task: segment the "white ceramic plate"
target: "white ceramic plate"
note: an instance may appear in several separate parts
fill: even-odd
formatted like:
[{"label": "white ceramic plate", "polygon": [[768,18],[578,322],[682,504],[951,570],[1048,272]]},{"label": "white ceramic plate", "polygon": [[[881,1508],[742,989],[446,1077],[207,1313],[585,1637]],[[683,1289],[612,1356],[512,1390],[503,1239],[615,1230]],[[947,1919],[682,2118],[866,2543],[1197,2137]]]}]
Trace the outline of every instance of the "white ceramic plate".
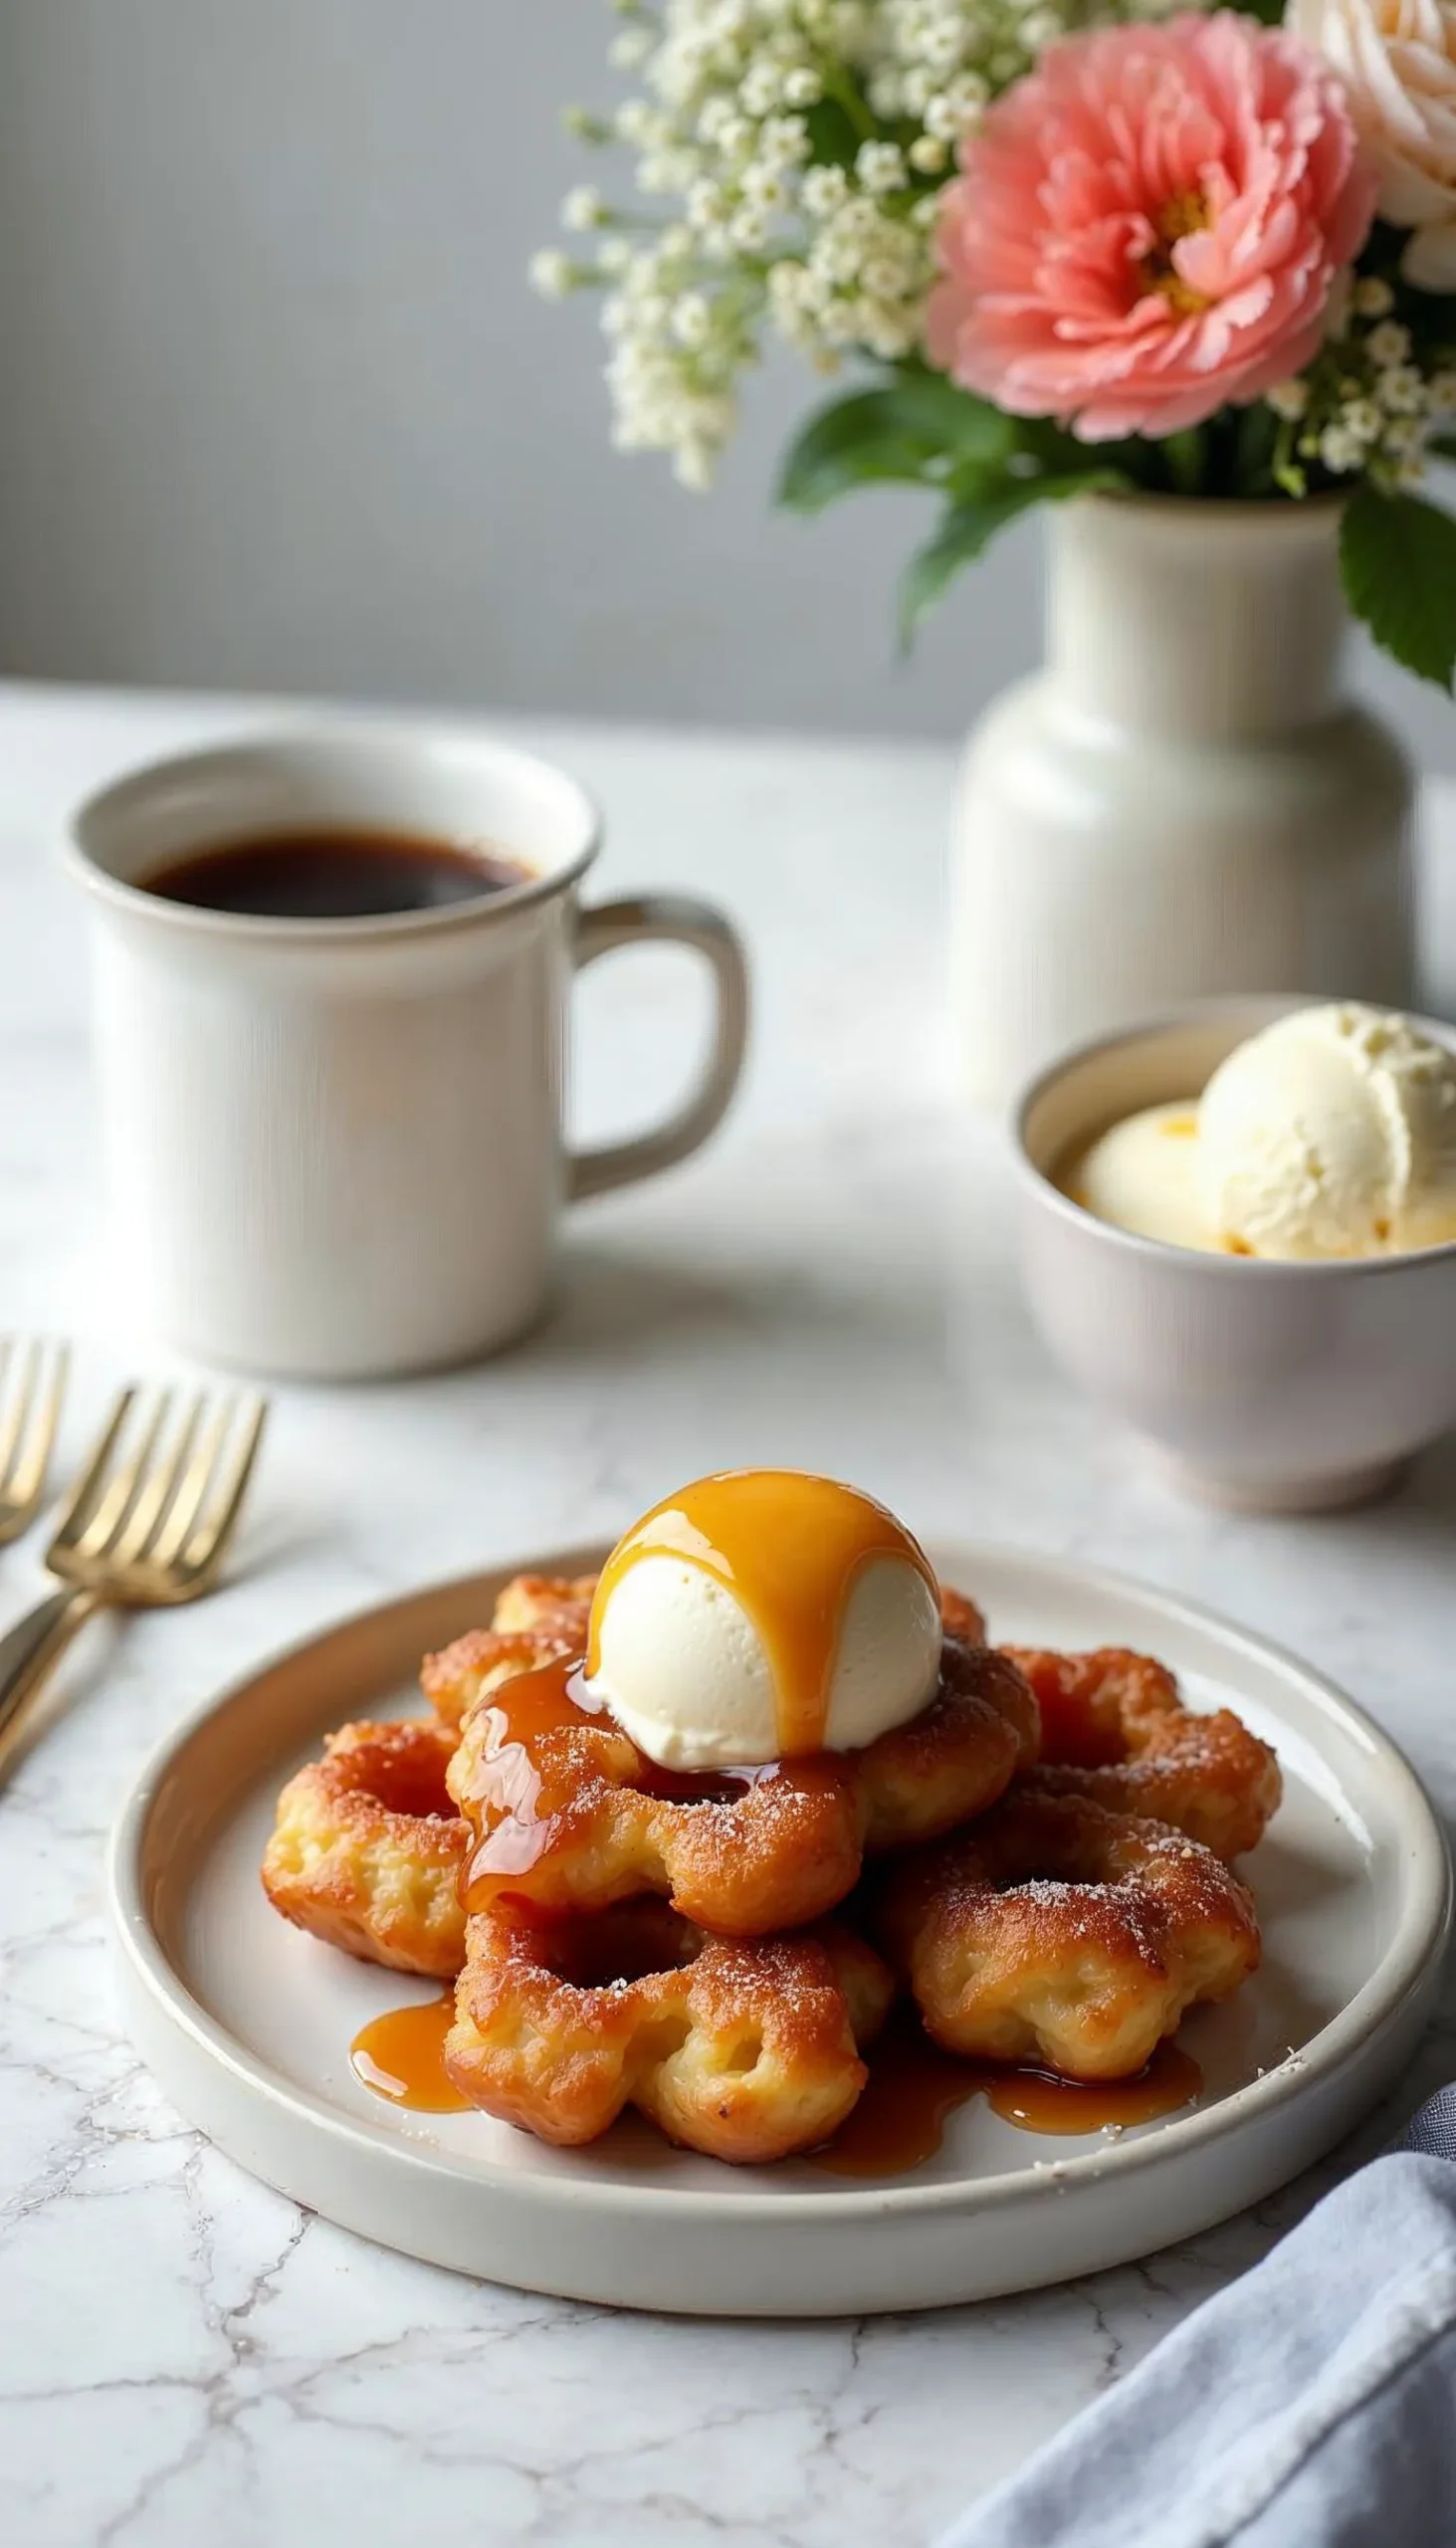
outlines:
[{"label": "white ceramic plate", "polygon": [[[1194,2013],[1180,2035],[1205,2074],[1198,2105],[1117,2137],[1039,2138],[998,2120],[978,2098],[952,2116],[940,2155],[910,2176],[851,2181],[800,2163],[742,2172],[673,2149],[632,2119],[587,2151],[557,2152],[484,2116],[405,2113],[379,2100],[352,2077],[348,2044],[367,2017],[429,1989],[350,1961],[285,1925],[267,1906],[256,1873],[278,1788],[329,1727],[353,1715],[400,1713],[421,1653],[485,1618],[512,1567],[427,1591],[354,1618],[249,1674],[166,1742],[125,1806],[113,1837],[109,1880],[133,2039],[178,2107],[241,2165],[325,2216],[386,2245],[507,2283],[606,2303],[688,2312],[778,2315],[858,2313],[951,2303],[1057,2281],[1148,2253],[1255,2203],[1329,2149],[1377,2098],[1409,2054],[1430,2008],[1450,1918],[1450,1875],[1443,1837],[1415,1777],[1382,1733],[1339,1693],[1286,1655],[1190,1606],[1082,1567],[991,1548],[938,1546],[940,1574],[983,1599],[998,1637],[1061,1646],[1128,1644],[1156,1652],[1178,1671],[1194,1704],[1230,1704],[1280,1751],[1287,1797],[1271,1832],[1250,1862],[1267,1948],[1261,1972],[1230,2008]],[[534,1555],[530,1570],[572,1575],[600,1562],[600,1550]]]}]

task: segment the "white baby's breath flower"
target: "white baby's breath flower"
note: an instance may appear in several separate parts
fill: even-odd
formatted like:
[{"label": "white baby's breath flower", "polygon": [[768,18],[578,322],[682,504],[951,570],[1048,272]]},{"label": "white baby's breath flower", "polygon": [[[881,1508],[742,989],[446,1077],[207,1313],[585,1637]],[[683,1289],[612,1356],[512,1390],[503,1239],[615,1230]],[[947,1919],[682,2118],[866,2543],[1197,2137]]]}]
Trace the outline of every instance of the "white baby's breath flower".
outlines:
[{"label": "white baby's breath flower", "polygon": [[764,213],[781,212],[791,201],[790,188],[780,170],[755,160],[743,171],[742,190],[744,202]]},{"label": "white baby's breath flower", "polygon": [[1277,415],[1289,422],[1298,421],[1307,411],[1310,395],[1308,383],[1301,377],[1292,377],[1275,384],[1266,393],[1267,402]]},{"label": "white baby's breath flower", "polygon": [[624,275],[631,264],[633,252],[630,240],[620,235],[612,235],[602,241],[597,253],[598,269],[603,275],[615,279]]},{"label": "white baby's breath flower", "polygon": [[702,293],[690,292],[680,297],[673,308],[671,322],[674,336],[684,347],[697,348],[706,343],[712,329],[712,311],[710,303]]},{"label": "white baby's breath flower", "polygon": [[1444,369],[1433,373],[1427,384],[1428,405],[1432,416],[1445,418],[1456,412],[1456,370]]},{"label": "white baby's breath flower", "polygon": [[816,165],[806,171],[801,185],[801,200],[805,211],[816,220],[826,219],[839,210],[846,200],[849,189],[845,170],[837,165]]},{"label": "white baby's breath flower", "polygon": [[684,195],[701,173],[701,154],[688,148],[666,149],[653,150],[639,161],[635,172],[638,187],[646,196]]},{"label": "white baby's breath flower", "polygon": [[710,492],[714,483],[716,455],[712,446],[699,437],[688,437],[677,446],[673,459],[674,473],[680,483],[691,492],[702,493]]},{"label": "white baby's breath flower", "polygon": [[857,280],[864,257],[864,241],[838,223],[822,231],[811,247],[809,261],[810,269],[835,286],[848,286]]},{"label": "white baby's breath flower", "polygon": [[1409,328],[1392,320],[1387,320],[1371,329],[1365,341],[1369,358],[1380,368],[1404,364],[1410,352],[1411,340]]},{"label": "white baby's breath flower", "polygon": [[929,26],[919,48],[921,60],[932,72],[948,73],[955,68],[961,57],[964,40],[962,28],[952,17],[946,16],[938,19]]},{"label": "white baby's breath flower", "polygon": [[787,72],[783,82],[783,98],[785,106],[791,108],[802,108],[814,106],[823,95],[821,74],[811,66],[801,65]]},{"label": "white baby's breath flower", "polygon": [[820,332],[825,342],[832,347],[847,347],[858,341],[858,331],[854,315],[850,305],[840,300],[828,304],[823,314]]},{"label": "white baby's breath flower", "polygon": [[801,115],[792,114],[768,117],[762,125],[758,138],[758,154],[760,161],[772,166],[790,168],[800,165],[808,156],[810,147],[807,127]]},{"label": "white baby's breath flower", "polygon": [[639,26],[627,29],[614,40],[609,50],[609,60],[615,68],[630,69],[641,65],[653,49],[653,33],[650,28]]},{"label": "white baby's breath flower", "polygon": [[896,143],[871,139],[862,144],[856,156],[856,172],[862,184],[873,194],[893,192],[904,186],[907,174],[905,157]]},{"label": "white baby's breath flower", "polygon": [[1319,455],[1325,466],[1334,475],[1350,474],[1359,469],[1364,462],[1364,445],[1342,425],[1332,424],[1324,429],[1319,438]]},{"label": "white baby's breath flower", "polygon": [[889,362],[902,360],[913,350],[917,336],[916,322],[909,315],[886,312],[871,314],[859,320],[859,331],[868,349],[880,359]]},{"label": "white baby's breath flower", "polygon": [[949,98],[943,95],[932,97],[925,109],[924,118],[927,135],[947,145],[958,139],[963,126],[963,121]]},{"label": "white baby's breath flower", "polygon": [[646,100],[629,98],[617,110],[614,119],[614,129],[620,139],[636,147],[650,147],[660,142],[670,127],[664,118],[651,107]]},{"label": "white baby's breath flower", "polygon": [[731,218],[728,225],[728,237],[734,247],[750,255],[756,254],[767,246],[769,235],[769,224],[766,215],[754,205],[745,203]]},{"label": "white baby's breath flower", "polygon": [[875,233],[884,217],[874,201],[864,194],[856,195],[850,194],[837,218],[836,226],[846,236],[866,240]]},{"label": "white baby's breath flower", "polygon": [[1417,414],[1424,405],[1424,386],[1419,371],[1412,365],[1400,364],[1378,372],[1375,384],[1375,395],[1390,414]]},{"label": "white baby's breath flower", "polygon": [[1340,420],[1346,430],[1359,440],[1368,443],[1379,439],[1384,429],[1385,421],[1374,401],[1368,398],[1356,398],[1344,407]]},{"label": "white baby's breath flower", "polygon": [[722,222],[728,208],[726,190],[718,181],[702,178],[688,190],[685,207],[689,223],[696,230],[706,230]]},{"label": "white baby's breath flower", "polygon": [[544,298],[560,299],[571,291],[575,278],[575,269],[570,258],[561,250],[547,249],[534,254],[529,263],[528,274],[532,288]]},{"label": "white baby's breath flower", "polygon": [[595,187],[583,184],[570,190],[561,204],[560,216],[563,227],[572,232],[585,232],[601,224],[606,216],[606,209],[599,191]]},{"label": "white baby's breath flower", "polygon": [[777,66],[767,59],[759,57],[752,65],[739,86],[738,96],[744,113],[758,119],[771,112],[780,102],[782,93],[781,78]]},{"label": "white baby's breath flower", "polygon": [[924,132],[912,143],[908,154],[911,164],[919,173],[933,175],[940,173],[945,167],[949,157],[947,142]]},{"label": "white baby's breath flower", "polygon": [[862,267],[860,279],[864,293],[873,301],[892,302],[898,299],[904,289],[906,280],[904,269],[899,260],[882,254],[868,258]]},{"label": "white baby's breath flower", "polygon": [[1368,318],[1377,318],[1385,317],[1394,307],[1394,296],[1389,284],[1377,276],[1364,276],[1355,280],[1352,295],[1352,306],[1357,315]]},{"label": "white baby's breath flower", "polygon": [[1383,447],[1386,452],[1398,457],[1420,450],[1423,430],[1420,421],[1412,417],[1394,417],[1385,424],[1383,436]]}]

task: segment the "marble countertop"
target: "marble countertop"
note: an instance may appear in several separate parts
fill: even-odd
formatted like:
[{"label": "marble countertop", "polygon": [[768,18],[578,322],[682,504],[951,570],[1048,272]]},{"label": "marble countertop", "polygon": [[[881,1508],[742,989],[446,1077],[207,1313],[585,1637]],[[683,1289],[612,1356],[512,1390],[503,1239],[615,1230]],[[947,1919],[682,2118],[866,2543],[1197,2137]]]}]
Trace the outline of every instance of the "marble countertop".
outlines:
[{"label": "marble countertop", "polygon": [[[914,2548],[1132,2364],[1183,2312],[1257,2257],[1311,2199],[1309,2183],[1188,2246],[1070,2288],[920,2318],[798,2325],[672,2323],[513,2294],[372,2249],[244,2178],[167,2109],[118,2030],[101,1905],[102,1834],[147,1750],[177,1716],[255,1658],[359,1604],[493,1559],[613,1530],[678,1476],[746,1460],[810,1465],[862,1478],[927,1533],[977,1534],[1098,1559],[1205,1599],[1294,1647],[1352,1690],[1405,1745],[1448,1814],[1456,1804],[1456,1717],[1449,1702],[1456,1442],[1430,1455],[1397,1498],[1362,1514],[1310,1522],[1219,1517],[1177,1502],[1056,1380],[1021,1314],[1008,1252],[999,1138],[954,1116],[938,1025],[939,866],[950,762],[940,751],[513,726],[569,764],[608,807],[612,829],[601,885],[686,882],[727,902],[753,943],[759,1016],[747,1091],[726,1134],[698,1164],[573,1221],[555,1316],[526,1348],[492,1368],[402,1386],[283,1392],[234,1579],[198,1609],[92,1631],[58,1693],[49,1728],[0,1802],[0,2535],[20,2548],[249,2548],[300,2537],[357,2548],[550,2541],[553,2548]],[[257,721],[256,706],[0,689],[0,1328],[66,1329],[82,1341],[61,1457],[73,1458],[136,1346],[110,1330],[93,1189],[79,918],[48,854],[68,801],[132,758]],[[597,971],[581,989],[576,1120],[597,1135],[647,1116],[698,1032],[694,983],[669,958],[643,956]],[[1435,1005],[1456,995],[1456,800],[1433,803],[1426,914]],[[34,1542],[0,1556],[0,1617],[39,1589]],[[1453,2003],[1420,2078],[1456,2069]]]}]

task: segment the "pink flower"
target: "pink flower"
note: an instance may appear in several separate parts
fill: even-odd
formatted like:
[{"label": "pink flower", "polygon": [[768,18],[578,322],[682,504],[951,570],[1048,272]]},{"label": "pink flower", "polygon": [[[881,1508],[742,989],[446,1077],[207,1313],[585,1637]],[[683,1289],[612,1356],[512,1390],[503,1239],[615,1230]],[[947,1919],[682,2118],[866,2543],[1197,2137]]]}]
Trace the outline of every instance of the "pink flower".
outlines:
[{"label": "pink flower", "polygon": [[936,235],[942,278],[931,296],[927,337],[933,362],[1011,413],[1069,419],[1085,442],[1139,433],[1159,437],[1198,423],[1227,402],[1247,403],[1313,358],[1335,278],[1361,247],[1372,216],[1377,178],[1362,159],[1338,76],[1292,35],[1228,12],[1091,32],[1052,46],[1034,72],[1001,97],[961,147],[961,176],[947,189]]}]

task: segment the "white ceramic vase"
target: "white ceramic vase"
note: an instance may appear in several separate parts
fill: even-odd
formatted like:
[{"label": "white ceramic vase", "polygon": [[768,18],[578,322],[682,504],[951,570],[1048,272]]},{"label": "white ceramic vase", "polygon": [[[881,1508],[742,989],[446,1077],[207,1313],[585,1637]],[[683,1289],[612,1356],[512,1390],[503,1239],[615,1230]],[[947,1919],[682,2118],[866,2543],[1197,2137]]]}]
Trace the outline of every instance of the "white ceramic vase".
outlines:
[{"label": "white ceramic vase", "polygon": [[1338,572],[1339,507],[1096,498],[1050,507],[1049,664],[997,700],[970,735],[958,783],[953,838],[952,998],[964,1078],[975,1101],[997,1105],[1062,1048],[1195,996],[1233,992],[1305,992],[1405,1005],[1413,993],[1412,773],[1396,738],[1341,686],[1347,618]]}]

